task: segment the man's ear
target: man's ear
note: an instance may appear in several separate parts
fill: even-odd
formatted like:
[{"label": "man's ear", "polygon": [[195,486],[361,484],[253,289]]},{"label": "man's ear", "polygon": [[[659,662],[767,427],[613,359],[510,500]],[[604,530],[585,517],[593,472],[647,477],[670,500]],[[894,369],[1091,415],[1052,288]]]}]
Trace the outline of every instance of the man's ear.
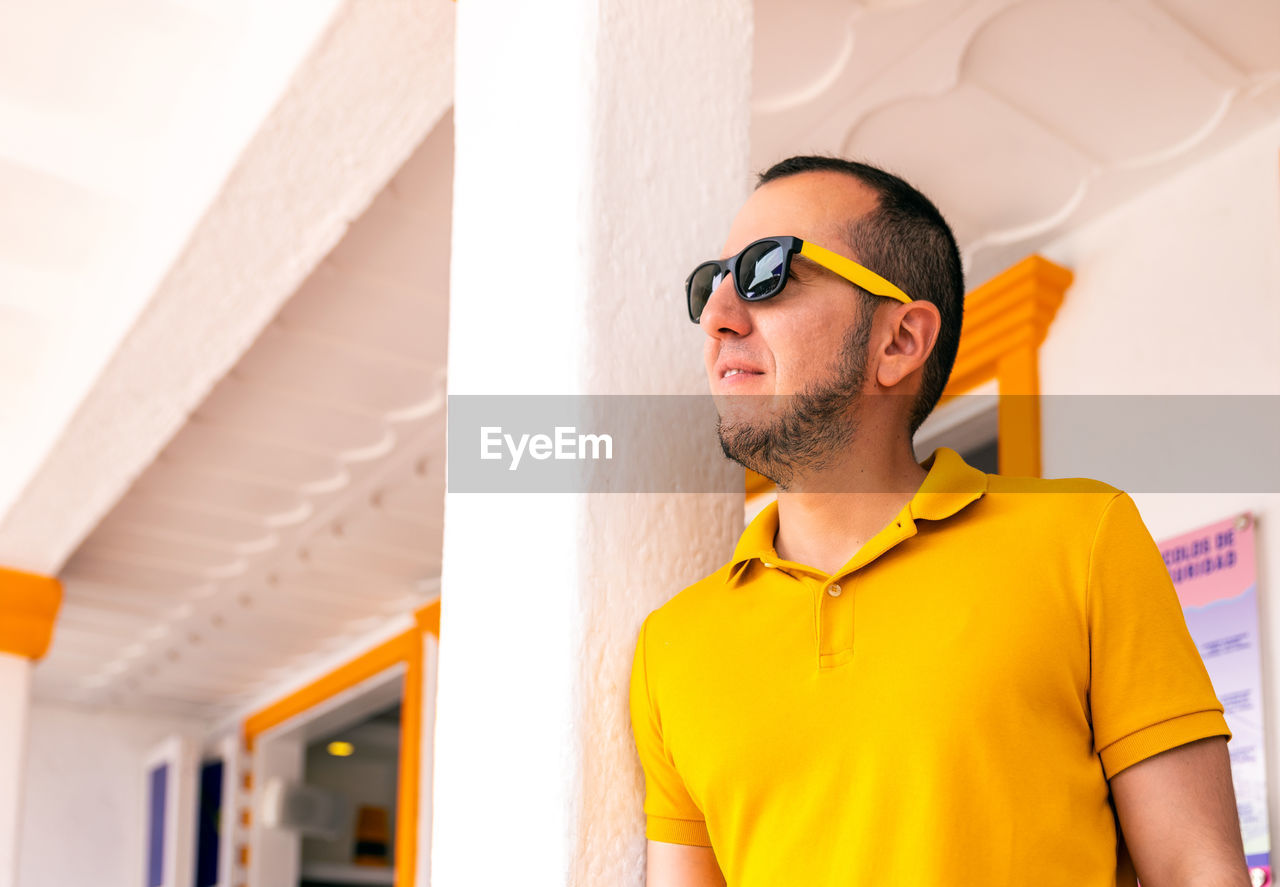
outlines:
[{"label": "man's ear", "polygon": [[892,388],[923,366],[936,343],[940,328],[940,314],[936,306],[927,301],[914,301],[910,303],[894,306],[888,313],[883,327],[884,345],[880,353],[876,369],[876,383],[885,388]]}]

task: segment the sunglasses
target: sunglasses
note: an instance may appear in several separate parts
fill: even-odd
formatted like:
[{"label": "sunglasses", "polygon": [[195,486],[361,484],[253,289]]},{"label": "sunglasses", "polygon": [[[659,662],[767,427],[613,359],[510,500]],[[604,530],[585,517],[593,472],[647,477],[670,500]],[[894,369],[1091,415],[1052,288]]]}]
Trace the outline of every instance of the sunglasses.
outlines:
[{"label": "sunglasses", "polygon": [[741,299],[751,302],[765,301],[782,291],[788,280],[792,260],[797,254],[808,259],[875,295],[892,298],[905,303],[913,301],[902,290],[876,273],[853,261],[817,245],[792,236],[762,238],[750,244],[737,254],[726,259],[707,261],[696,267],[685,283],[689,316],[693,323],[699,323],[701,314],[712,294],[728,273],[732,276],[736,292]]}]

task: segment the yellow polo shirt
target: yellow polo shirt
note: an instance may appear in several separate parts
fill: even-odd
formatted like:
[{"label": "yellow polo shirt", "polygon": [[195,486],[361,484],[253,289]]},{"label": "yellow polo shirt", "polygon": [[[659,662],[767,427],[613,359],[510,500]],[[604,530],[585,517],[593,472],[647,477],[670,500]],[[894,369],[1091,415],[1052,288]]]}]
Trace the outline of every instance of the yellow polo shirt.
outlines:
[{"label": "yellow polo shirt", "polygon": [[773,546],[779,516],[773,504],[746,528],[730,562],[647,616],[638,638],[631,683],[632,726],[645,775],[647,836],[656,841],[711,846],[731,887],[936,884],[1095,887],[1135,883],[1109,801],[1107,777],[1151,755],[1197,739],[1230,733],[1157,548],[1128,495],[1098,481],[1009,478],[972,469],[953,451],[942,447],[923,463],[929,474],[909,505],[834,575],[779,558]]}]

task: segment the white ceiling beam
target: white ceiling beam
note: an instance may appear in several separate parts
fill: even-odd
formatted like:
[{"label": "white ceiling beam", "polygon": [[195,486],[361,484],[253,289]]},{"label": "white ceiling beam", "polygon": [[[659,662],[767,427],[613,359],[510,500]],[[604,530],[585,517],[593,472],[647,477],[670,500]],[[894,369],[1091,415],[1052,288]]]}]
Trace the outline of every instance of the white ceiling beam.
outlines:
[{"label": "white ceiling beam", "polygon": [[218,380],[223,377],[453,103],[453,3],[448,0],[366,2],[347,0],[245,151],[168,274],[47,457],[0,522],[0,563],[55,575],[71,553],[175,433]]}]

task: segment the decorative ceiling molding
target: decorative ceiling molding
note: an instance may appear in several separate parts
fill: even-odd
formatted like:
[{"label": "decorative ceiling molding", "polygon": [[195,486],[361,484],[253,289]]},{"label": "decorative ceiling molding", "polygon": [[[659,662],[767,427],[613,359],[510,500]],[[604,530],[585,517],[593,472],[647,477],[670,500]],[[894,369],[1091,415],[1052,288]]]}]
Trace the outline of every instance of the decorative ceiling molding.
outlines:
[{"label": "decorative ceiling molding", "polygon": [[[11,504],[0,489],[0,561],[43,573],[56,573],[76,546],[182,426],[193,408],[237,361],[293,293],[452,104],[453,3],[372,3],[344,0],[319,43],[296,71],[285,93],[249,144],[130,330],[38,468]],[[352,366],[362,379],[371,370],[367,361]],[[293,335],[283,327],[274,332],[285,339]]]},{"label": "decorative ceiling molding", "polygon": [[[883,165],[918,185],[938,203],[957,231],[972,284],[978,284],[1069,227],[1079,225],[1275,117],[1280,104],[1280,6],[1263,0],[1232,0],[1230,13],[1185,0],[933,0],[901,9],[878,5],[827,19],[836,35],[798,27],[790,32],[791,54],[770,52],[771,34],[756,37],[757,81],[790,83],[785,92],[759,87],[753,110],[753,158],[758,169],[793,153],[831,152]],[[766,21],[793,13],[781,0],[758,3]],[[800,83],[774,72],[798,67],[808,78]]]},{"label": "decorative ceiling molding", "polygon": [[308,278],[67,562],[61,574],[67,589],[66,630],[36,673],[36,691],[42,698],[184,715],[215,723],[293,675],[423,605],[440,570],[444,496],[444,411],[453,124],[447,115]]},{"label": "decorative ceiling molding", "polygon": [[810,51],[801,55],[789,54],[790,64],[781,71],[771,71],[771,77],[756,79],[752,101],[753,111],[758,114],[777,113],[813,102],[838,82],[850,65],[855,47],[856,23],[865,12],[861,9],[849,10],[846,4],[831,2],[810,2],[790,5],[758,4],[755,36],[758,53],[786,53],[797,39],[809,45],[822,40],[823,46],[809,46]]}]

